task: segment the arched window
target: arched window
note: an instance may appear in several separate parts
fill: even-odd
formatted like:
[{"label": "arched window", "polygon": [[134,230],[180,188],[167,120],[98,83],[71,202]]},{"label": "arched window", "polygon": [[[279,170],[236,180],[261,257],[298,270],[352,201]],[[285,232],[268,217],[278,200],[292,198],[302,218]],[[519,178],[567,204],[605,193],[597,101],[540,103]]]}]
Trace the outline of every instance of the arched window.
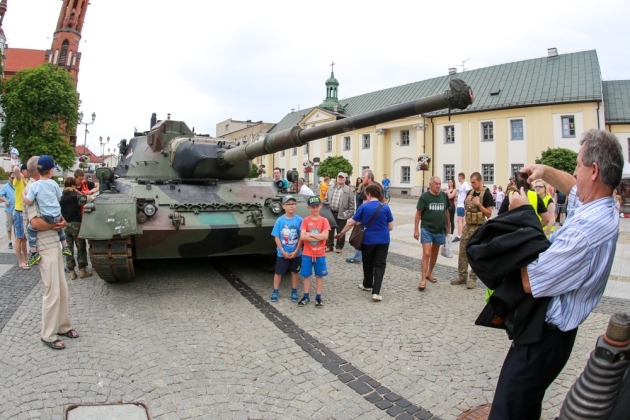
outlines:
[{"label": "arched window", "polygon": [[67,55],[69,43],[68,40],[64,40],[62,44],[61,51],[59,59],[59,64],[60,62],[62,66],[66,64]]},{"label": "arched window", "polygon": [[55,50],[54,58],[53,63],[54,64],[56,65],[58,63],[59,51],[60,50]]},{"label": "arched window", "polygon": [[72,51],[69,51],[68,54],[68,56],[66,64],[67,66],[71,66],[72,64],[72,57],[73,59]]}]

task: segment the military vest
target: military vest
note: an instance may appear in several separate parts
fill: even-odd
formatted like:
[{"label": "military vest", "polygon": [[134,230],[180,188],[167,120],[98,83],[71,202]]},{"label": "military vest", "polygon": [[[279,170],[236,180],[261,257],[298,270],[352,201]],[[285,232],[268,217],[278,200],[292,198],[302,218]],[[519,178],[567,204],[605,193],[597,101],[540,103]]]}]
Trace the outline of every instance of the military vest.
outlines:
[{"label": "military vest", "polygon": [[[465,204],[465,218],[466,224],[473,225],[481,225],[486,222],[486,218],[479,207],[471,200],[470,201],[466,200],[464,206]],[[483,186],[478,199],[482,201],[486,191],[487,191],[487,187]],[[470,189],[467,195],[467,198],[474,193],[474,189]]]}]

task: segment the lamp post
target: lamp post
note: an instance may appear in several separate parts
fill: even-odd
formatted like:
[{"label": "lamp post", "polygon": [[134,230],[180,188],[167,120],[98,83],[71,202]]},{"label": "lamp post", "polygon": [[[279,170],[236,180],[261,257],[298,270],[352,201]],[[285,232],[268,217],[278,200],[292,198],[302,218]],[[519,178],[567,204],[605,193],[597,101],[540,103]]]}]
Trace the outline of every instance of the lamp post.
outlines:
[{"label": "lamp post", "polygon": [[101,148],[101,159],[104,160],[104,151],[105,145],[109,143],[110,139],[109,135],[106,140],[105,142],[102,136],[99,136],[99,141]]},{"label": "lamp post", "polygon": [[79,114],[79,124],[84,124],[85,126],[84,148],[84,153],[86,148],[87,134],[88,132],[87,127],[95,122],[96,115],[94,111],[91,116],[92,120],[92,122],[83,122],[84,115],[82,111]]}]

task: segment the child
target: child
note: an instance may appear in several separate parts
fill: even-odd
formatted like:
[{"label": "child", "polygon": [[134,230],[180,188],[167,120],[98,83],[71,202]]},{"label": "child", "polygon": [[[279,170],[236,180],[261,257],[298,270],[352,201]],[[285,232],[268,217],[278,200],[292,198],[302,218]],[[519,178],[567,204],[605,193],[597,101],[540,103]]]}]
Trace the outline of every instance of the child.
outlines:
[{"label": "child", "polygon": [[[40,173],[40,180],[35,182],[28,188],[28,192],[23,196],[23,200],[27,205],[31,205],[36,200],[43,220],[50,224],[56,224],[62,219],[59,201],[61,195],[61,191],[58,184],[51,178],[55,165],[53,160],[50,156],[42,155],[39,159],[37,165],[38,172]],[[37,231],[29,224],[27,228],[27,233],[30,250],[29,258],[27,263],[29,267],[34,265],[42,259],[37,250]],[[67,245],[65,233],[61,228],[58,232],[62,248],[63,255],[71,256],[72,254]]]},{"label": "child", "polygon": [[328,220],[320,216],[321,204],[320,197],[314,196],[308,199],[308,205],[311,215],[304,218],[301,227],[301,235],[300,237],[304,244],[300,274],[304,277],[303,286],[304,294],[303,298],[299,301],[298,306],[303,307],[307,305],[310,301],[310,290],[311,276],[315,271],[316,281],[316,308],[323,308],[323,302],[321,296],[323,285],[323,277],[328,275],[325,256],[326,244],[330,227]]},{"label": "child", "polygon": [[296,206],[296,199],[290,195],[286,195],[282,200],[282,204],[285,214],[276,220],[272,233],[274,237],[277,248],[277,255],[274,279],[273,290],[270,298],[271,302],[277,302],[279,294],[279,288],[282,276],[288,270],[290,270],[292,283],[291,299],[294,303],[298,301],[298,275],[300,270],[302,241],[299,233],[303,218],[295,214]]}]

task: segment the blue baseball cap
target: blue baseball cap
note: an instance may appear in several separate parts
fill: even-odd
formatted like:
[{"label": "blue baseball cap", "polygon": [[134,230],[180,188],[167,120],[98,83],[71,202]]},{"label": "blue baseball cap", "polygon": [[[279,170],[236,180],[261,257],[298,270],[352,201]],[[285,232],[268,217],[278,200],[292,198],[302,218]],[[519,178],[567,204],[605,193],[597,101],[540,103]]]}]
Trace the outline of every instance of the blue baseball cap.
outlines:
[{"label": "blue baseball cap", "polygon": [[37,165],[38,171],[41,171],[53,169],[55,166],[54,160],[50,156],[46,155],[43,155],[39,157]]},{"label": "blue baseball cap", "polygon": [[296,202],[296,199],[291,195],[285,195],[282,200],[282,204],[286,204],[288,201],[292,200]]}]

